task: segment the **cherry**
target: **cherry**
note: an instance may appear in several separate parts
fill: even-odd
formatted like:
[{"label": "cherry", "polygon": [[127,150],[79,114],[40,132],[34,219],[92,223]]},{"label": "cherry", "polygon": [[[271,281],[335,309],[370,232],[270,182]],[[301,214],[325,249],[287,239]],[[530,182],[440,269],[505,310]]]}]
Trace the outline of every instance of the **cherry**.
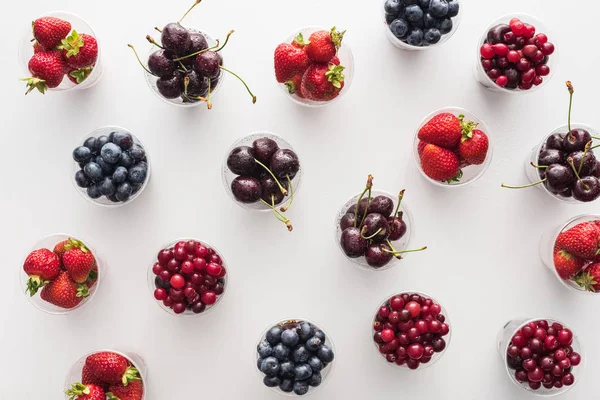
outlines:
[{"label": "cherry", "polygon": [[238,176],[232,181],[231,186],[232,194],[234,195],[235,199],[243,203],[251,204],[257,202],[261,198],[262,192],[262,187],[260,183],[256,178],[249,176]]},{"label": "cherry", "polygon": [[406,234],[407,230],[407,224],[403,221],[401,217],[390,217],[386,220],[390,226],[390,229],[388,239],[391,241],[396,241],[402,238]]},{"label": "cherry", "polygon": [[365,218],[363,222],[363,226],[361,230],[361,233],[365,238],[373,240],[375,242],[380,242],[387,238],[390,231],[390,227],[385,216],[381,214],[375,213],[369,213]]},{"label": "cherry", "polygon": [[360,228],[355,227],[351,227],[346,229],[342,232],[340,241],[342,249],[346,255],[351,258],[357,258],[365,255],[368,246],[368,242],[362,237]]},{"label": "cherry", "polygon": [[365,254],[365,260],[370,267],[376,268],[380,268],[384,266],[389,263],[393,256],[392,251],[388,244],[382,243],[371,243],[367,248]]},{"label": "cherry", "polygon": [[157,89],[162,96],[168,99],[174,99],[180,97],[182,93],[183,81],[183,75],[179,71],[175,71],[173,75],[162,77],[156,81],[156,85]]},{"label": "cherry", "polygon": [[155,288],[154,295],[155,299],[160,301],[165,300],[168,296],[168,294],[166,290],[162,288],[157,288],[156,290]]}]

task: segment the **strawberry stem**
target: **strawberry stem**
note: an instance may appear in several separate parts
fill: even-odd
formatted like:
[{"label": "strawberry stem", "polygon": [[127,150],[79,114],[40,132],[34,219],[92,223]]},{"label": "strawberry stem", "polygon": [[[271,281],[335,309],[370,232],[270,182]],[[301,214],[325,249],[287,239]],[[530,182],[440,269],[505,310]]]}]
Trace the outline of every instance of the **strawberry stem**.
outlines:
[{"label": "strawberry stem", "polygon": [[250,89],[244,80],[239,76],[235,73],[222,66],[219,68],[227,72],[228,72],[234,76],[239,80],[241,81],[252,98],[252,103],[255,104],[256,102],[256,96],[252,93]]},{"label": "strawberry stem", "polygon": [[136,50],[133,45],[129,44],[128,43],[128,47],[130,47],[133,51],[139,63],[146,72],[154,76],[158,76],[154,74],[142,63],[142,62]]}]

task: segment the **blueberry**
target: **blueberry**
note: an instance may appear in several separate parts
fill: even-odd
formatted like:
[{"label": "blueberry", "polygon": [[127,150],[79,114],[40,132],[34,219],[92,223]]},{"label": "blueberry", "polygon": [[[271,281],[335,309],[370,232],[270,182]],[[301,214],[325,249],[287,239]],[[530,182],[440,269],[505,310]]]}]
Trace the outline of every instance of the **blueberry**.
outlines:
[{"label": "blueberry", "polygon": [[123,182],[117,187],[115,195],[118,200],[122,202],[126,202],[131,197],[133,190],[133,188],[131,184],[127,182]]},{"label": "blueberry", "polygon": [[407,39],[408,44],[414,46],[422,46],[422,44],[424,36],[423,31],[420,29],[413,29],[410,33]]},{"label": "blueberry", "polygon": [[289,355],[290,351],[289,347],[285,346],[282,342],[279,343],[273,347],[273,351],[272,356],[276,358],[281,361],[283,361],[287,359]]},{"label": "blueberry", "polygon": [[112,179],[114,183],[120,183],[124,182],[127,178],[128,174],[128,169],[122,166],[118,166],[115,170],[112,175]]},{"label": "blueberry", "polygon": [[438,18],[438,20],[435,27],[439,30],[441,34],[445,34],[449,33],[452,29],[453,27],[453,23],[451,19],[449,18],[445,18],[447,19],[439,20]]},{"label": "blueberry", "polygon": [[133,143],[133,139],[131,134],[127,132],[114,132],[114,135],[111,141],[122,149],[122,150],[126,150],[132,147]]},{"label": "blueberry", "polygon": [[295,367],[294,363],[290,361],[285,361],[280,364],[280,367],[279,376],[283,378],[293,378],[295,375],[295,370],[294,372]]},{"label": "blueberry", "polygon": [[103,179],[104,175],[103,176],[102,168],[97,163],[93,162],[89,162],[84,166],[83,171],[88,178],[94,182],[99,182]]},{"label": "blueberry", "polygon": [[82,146],[80,146],[75,149],[72,154],[74,160],[79,163],[80,162],[85,162],[89,161],[92,157],[92,153],[90,149],[86,147]]},{"label": "blueberry", "polygon": [[86,188],[91,185],[91,182],[82,170],[79,170],[75,175],[75,180],[77,185],[82,188]]},{"label": "blueberry", "polygon": [[114,203],[118,203],[120,202],[116,196],[114,195],[110,195],[112,196],[107,196],[107,197],[110,201]]},{"label": "blueberry", "polygon": [[118,162],[122,153],[122,149],[113,143],[106,143],[102,148],[100,153],[103,160],[108,163],[113,164]]},{"label": "blueberry", "polygon": [[326,339],[326,337],[323,331],[317,330],[314,334],[313,336],[318,338],[324,343]]},{"label": "blueberry", "polygon": [[423,29],[425,24],[424,23],[424,17],[416,21],[410,23],[410,24],[412,28],[416,28]]},{"label": "blueberry", "polygon": [[262,364],[262,362],[265,360],[262,358],[258,358],[257,363],[257,367],[260,371],[261,370]]},{"label": "blueberry", "polygon": [[430,28],[432,29],[429,29],[425,32],[424,37],[425,41],[429,44],[435,44],[439,42],[441,38],[441,34],[439,30],[435,28]]},{"label": "blueberry", "polygon": [[326,363],[332,362],[334,358],[334,354],[331,348],[330,349],[327,345],[323,345],[318,349],[317,354],[318,358],[322,361]]},{"label": "blueberry", "polygon": [[422,10],[419,6],[415,4],[416,5],[410,5],[406,7],[405,14],[406,19],[411,22],[415,22],[420,20],[423,18],[423,14],[424,14]]},{"label": "blueberry", "polygon": [[98,186],[96,185],[92,185],[87,188],[87,194],[90,198],[95,199],[96,199],[102,196],[102,195]]},{"label": "blueberry", "polygon": [[309,379],[308,378],[308,382],[309,386],[316,387],[320,385],[322,381],[322,377],[320,373],[321,372],[313,372],[313,373]]},{"label": "blueberry", "polygon": [[303,345],[300,345],[294,349],[292,353],[292,360],[297,363],[306,363],[311,356],[311,354],[309,350]]},{"label": "blueberry", "polygon": [[433,16],[439,18],[444,17],[448,14],[449,8],[448,2],[445,0],[432,0],[429,7],[429,12]]},{"label": "blueberry", "polygon": [[267,357],[262,361],[260,370],[266,375],[269,376],[275,376],[278,374],[280,367],[279,363],[277,359],[273,357]]},{"label": "blueberry", "polygon": [[133,145],[128,151],[129,154],[133,157],[135,161],[142,161],[145,157],[145,150],[141,146],[137,144],[133,144]]},{"label": "blueberry", "polygon": [[308,391],[309,390],[309,386],[307,382],[305,381],[298,381],[294,383],[293,390],[296,395],[305,395]]},{"label": "blueberry", "polygon": [[322,370],[325,366],[325,364],[316,356],[312,356],[308,361],[308,363],[311,368],[314,372],[318,372]]},{"label": "blueberry", "polygon": [[436,20],[430,13],[426,13],[423,18],[424,26],[426,28],[431,28],[435,26]]},{"label": "blueberry", "polygon": [[132,196],[139,192],[143,186],[143,184],[133,184],[132,187]]},{"label": "blueberry", "polygon": [[402,5],[400,1],[398,0],[387,0],[384,4],[384,9],[387,14],[393,15],[397,16],[400,12]]},{"label": "blueberry", "polygon": [[257,347],[257,351],[261,358],[265,358],[271,356],[273,352],[273,349],[270,344],[265,338],[264,340],[259,343]]},{"label": "blueberry", "polygon": [[100,166],[104,174],[104,175],[109,176],[107,175],[112,175],[117,165],[108,163],[105,161],[103,159],[99,154],[95,159],[94,161]]},{"label": "blueberry", "polygon": [[263,383],[268,387],[276,387],[280,385],[281,384],[281,380],[279,377],[275,376],[265,376],[263,379]]},{"label": "blueberry", "polygon": [[386,23],[389,25],[397,18],[397,16],[389,14],[385,14]]},{"label": "blueberry", "polygon": [[318,350],[319,346],[321,346],[322,342],[319,338],[315,337],[312,337],[307,341],[305,345],[308,350],[313,352]]},{"label": "blueberry", "polygon": [[414,5],[418,4],[420,0],[403,0],[403,3],[408,6],[409,5]]},{"label": "blueberry", "polygon": [[313,373],[311,367],[307,364],[300,364],[295,367],[294,371],[296,380],[299,381],[308,379],[312,374]]},{"label": "blueberry", "polygon": [[108,136],[104,135],[97,137],[96,139],[95,148],[95,152],[96,154],[100,154],[102,148],[105,144],[109,143],[109,139]]},{"label": "blueberry", "polygon": [[133,184],[142,184],[145,182],[147,175],[147,163],[141,162],[129,169],[128,176],[129,181]]},{"label": "blueberry", "polygon": [[115,131],[111,132],[108,136],[109,142],[113,142],[114,138],[116,132]]},{"label": "blueberry", "polygon": [[135,164],[135,161],[133,157],[127,152],[122,152],[120,156],[119,160],[117,164],[124,167],[128,168]]},{"label": "blueberry", "polygon": [[306,322],[301,322],[297,330],[299,337],[302,342],[305,342],[314,335],[314,328],[310,323]]},{"label": "blueberry", "polygon": [[286,329],[286,330],[282,332],[281,338],[281,342],[286,345],[286,346],[291,347],[295,346],[299,341],[299,336],[295,329]]},{"label": "blueberry", "polygon": [[420,7],[424,10],[429,8],[430,6],[431,0],[420,0],[419,3]]},{"label": "blueberry", "polygon": [[396,19],[390,24],[389,28],[392,33],[398,38],[401,38],[405,37],[409,30],[409,26],[407,22],[403,19]]},{"label": "blueberry", "polygon": [[109,177],[105,177],[103,181],[101,182],[99,186],[101,194],[108,197],[114,195],[116,191],[116,187],[112,181],[113,180]]},{"label": "blueberry", "polygon": [[83,146],[87,147],[89,149],[94,153],[96,152],[96,138],[94,137],[89,137],[89,138],[85,140]]},{"label": "blueberry", "polygon": [[279,387],[283,392],[287,393],[292,392],[294,387],[294,383],[293,380],[288,379],[284,379],[279,386]]},{"label": "blueberry", "polygon": [[459,2],[457,1],[449,1],[448,4],[448,11],[447,16],[450,17],[454,17],[458,15],[459,11]]},{"label": "blueberry", "polygon": [[266,337],[267,341],[272,345],[276,345],[277,344],[281,341],[282,329],[282,328],[278,326],[274,326],[267,332]]}]

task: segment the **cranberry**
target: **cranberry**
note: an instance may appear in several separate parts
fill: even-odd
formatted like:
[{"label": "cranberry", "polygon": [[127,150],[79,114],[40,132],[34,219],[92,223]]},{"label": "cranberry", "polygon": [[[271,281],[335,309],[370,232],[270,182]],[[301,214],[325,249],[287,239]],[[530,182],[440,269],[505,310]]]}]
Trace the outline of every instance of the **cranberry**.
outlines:
[{"label": "cranberry", "polygon": [[517,36],[511,31],[507,32],[503,35],[504,42],[509,45],[515,44],[517,39]]},{"label": "cranberry", "polygon": [[540,388],[541,386],[541,382],[536,382],[530,381],[529,384],[530,388],[533,388],[531,389],[536,390]]},{"label": "cranberry", "polygon": [[407,349],[407,353],[410,358],[413,359],[417,360],[421,358],[423,356],[424,352],[424,347],[420,344],[411,344]]},{"label": "cranberry", "polygon": [[382,306],[378,311],[378,316],[385,319],[389,316],[390,311],[388,307],[386,306]]},{"label": "cranberry", "polygon": [[528,45],[524,46],[522,51],[523,51],[524,56],[528,58],[532,58],[538,50],[537,46],[533,45]]},{"label": "cranberry", "polygon": [[534,63],[539,63],[543,61],[545,57],[543,53],[539,50],[538,50],[531,59]]},{"label": "cranberry", "polygon": [[219,274],[218,273],[217,278],[223,278],[226,274],[227,272],[225,267],[221,266],[221,270]]},{"label": "cranberry", "polygon": [[487,72],[488,77],[493,80],[496,80],[501,74],[501,73],[500,69],[496,68],[493,68]]},{"label": "cranberry", "polygon": [[551,335],[549,337],[548,335],[544,341],[544,346],[549,350],[554,350],[559,347],[559,343],[556,337]]},{"label": "cranberry", "polygon": [[[378,332],[380,332],[384,330],[383,326],[380,321],[375,321],[373,325],[373,329]],[[203,290],[205,291],[201,291],[202,293],[208,290]]]},{"label": "cranberry", "polygon": [[201,245],[200,245],[196,247],[195,251],[195,255],[199,258],[205,258],[209,255],[208,250],[205,246]]},{"label": "cranberry", "polygon": [[159,275],[163,281],[168,282],[170,279],[172,275],[168,270],[163,270]]},{"label": "cranberry", "polygon": [[180,262],[186,260],[188,255],[185,250],[185,243],[184,245],[179,247],[175,247],[173,251],[175,260],[180,261]]},{"label": "cranberry", "polygon": [[397,311],[402,309],[403,308],[405,303],[401,296],[395,296],[390,299],[390,307],[393,311]]},{"label": "cranberry", "polygon": [[395,335],[393,330],[391,329],[384,329],[381,333],[381,340],[382,338],[383,342],[388,343],[395,339]]},{"label": "cranberry", "polygon": [[152,272],[156,275],[160,275],[163,269],[161,265],[159,263],[155,263],[152,268]]},{"label": "cranberry", "polygon": [[401,321],[400,314],[400,313],[396,311],[393,311],[389,313],[388,320],[393,323],[397,323]]},{"label": "cranberry", "polygon": [[168,294],[166,290],[162,288],[158,288],[154,291],[154,295],[155,299],[160,301],[165,300],[168,296]]},{"label": "cranberry", "polygon": [[544,373],[541,368],[533,368],[535,369],[529,371],[527,375],[530,382],[540,382],[542,381],[544,377]]},{"label": "cranberry", "polygon": [[185,279],[182,275],[178,274],[176,274],[171,277],[170,282],[171,286],[176,289],[180,289],[184,287],[185,283]]},{"label": "cranberry", "polygon": [[492,44],[492,49],[495,54],[502,57],[507,55],[509,51],[507,44],[502,43],[498,43],[493,45]]},{"label": "cranberry", "polygon": [[173,258],[173,250],[171,249],[162,249],[158,254],[157,258],[159,263],[164,266],[169,260]]},{"label": "cranberry", "polygon": [[550,71],[550,69],[547,65],[543,64],[536,66],[536,74],[539,76],[545,76],[549,75]]},{"label": "cranberry", "polygon": [[427,333],[429,330],[428,323],[423,320],[420,320],[415,323],[415,328],[417,329],[420,334]]},{"label": "cranberry", "polygon": [[544,347],[543,342],[537,339],[534,338],[530,340],[529,345],[529,346],[534,353],[539,353],[543,351],[544,349]]},{"label": "cranberry", "polygon": [[390,354],[386,355],[386,360],[391,363],[395,363],[395,362],[397,358],[394,354]]},{"label": "cranberry", "polygon": [[512,340],[512,344],[520,348],[524,347],[527,343],[527,341],[523,335],[521,334],[517,334],[513,336]]},{"label": "cranberry", "polygon": [[429,331],[431,331],[433,333],[438,333],[441,331],[442,323],[436,320],[434,320],[429,323]]},{"label": "cranberry", "polygon": [[395,353],[398,358],[406,358],[407,356],[407,351],[405,346],[403,345],[397,348]]},{"label": "cranberry", "polygon": [[414,301],[410,301],[405,305],[405,309],[409,311],[411,313],[411,317],[413,318],[417,317],[420,313],[421,309],[421,307],[419,303]]},{"label": "cranberry", "polygon": [[562,377],[562,384],[566,386],[569,386],[573,384],[575,379],[573,375],[574,374],[568,373]]},{"label": "cranberry", "polygon": [[399,344],[405,346],[411,343],[411,339],[408,336],[408,334],[403,332],[398,335],[398,338]]},{"label": "cranberry", "polygon": [[200,302],[196,302],[198,303],[193,304],[191,309],[193,313],[198,314],[204,312],[206,308],[206,305]]},{"label": "cranberry", "polygon": [[535,370],[538,366],[536,361],[530,358],[523,361],[522,365],[523,369],[529,372]]},{"label": "cranberry", "polygon": [[554,377],[549,373],[544,373],[544,377],[542,381],[543,384],[548,384],[553,385],[554,379]]},{"label": "cranberry", "polygon": [[485,59],[481,61],[482,67],[483,67],[486,72],[494,67],[494,64],[492,60],[488,59]]},{"label": "cranberry", "polygon": [[542,33],[538,33],[536,36],[537,42],[538,40],[539,45],[542,45],[549,41],[548,40],[548,36]]},{"label": "cranberry", "polygon": [[430,307],[426,305],[422,305],[420,315],[423,317],[429,316],[430,314]]},{"label": "cranberry", "polygon": [[515,373],[515,379],[519,382],[526,382],[528,378],[527,376],[527,372],[523,370],[517,370]]},{"label": "cranberry", "polygon": [[[432,304],[430,307],[430,314],[433,316],[437,316],[440,314],[441,310],[441,306],[438,304]],[[444,321],[439,321],[442,322]]]},{"label": "cranberry", "polygon": [[174,303],[173,299],[171,297],[167,297],[167,298],[163,300],[163,304],[167,307],[171,307]]},{"label": "cranberry", "polygon": [[558,332],[557,339],[559,344],[563,346],[570,346],[573,340],[573,335],[571,330],[567,329],[563,329]]},{"label": "cranberry", "polygon": [[532,83],[536,76],[535,69],[531,68],[530,68],[521,75],[521,82],[524,83]]},{"label": "cranberry", "polygon": [[220,256],[216,254],[211,254],[209,258],[209,261],[217,264],[222,265],[222,260]]},{"label": "cranberry", "polygon": [[192,260],[192,263],[195,270],[200,272],[205,270],[207,264],[205,260],[202,258],[197,257]]},{"label": "cranberry", "polygon": [[512,345],[508,347],[507,351],[507,355],[511,357],[517,357],[519,354],[519,348],[516,346]]},{"label": "cranberry", "polygon": [[552,368],[551,372],[553,376],[557,377],[561,377],[564,375],[564,371],[560,366],[555,364]]},{"label": "cranberry", "polygon": [[441,314],[438,314],[436,317],[437,320],[443,323],[445,322],[445,316]]},{"label": "cranberry", "polygon": [[515,65],[517,69],[518,70],[522,72],[526,71],[526,70],[530,69],[530,62],[525,58],[521,58]]},{"label": "cranberry", "polygon": [[185,261],[181,263],[181,273],[187,275],[191,275],[194,271],[194,267],[192,262],[188,260]]},{"label": "cranberry", "polygon": [[528,347],[523,347],[520,352],[520,356],[525,360],[533,357],[533,351]]},{"label": "cranberry", "polygon": [[554,387],[557,388],[562,388],[563,386],[563,385],[562,381],[558,380],[555,380],[553,384]]},{"label": "cranberry", "polygon": [[546,57],[554,53],[555,49],[555,47],[552,43],[549,42],[543,43],[540,48],[540,49]]},{"label": "cranberry", "polygon": [[565,370],[571,367],[571,363],[569,357],[558,362],[558,366],[564,370]]},{"label": "cranberry", "polygon": [[548,382],[542,382],[542,386],[543,386],[545,387],[543,388],[550,389],[554,387],[554,383],[552,382],[546,383]]},{"label": "cranberry", "polygon": [[397,358],[397,359],[395,363],[400,366],[405,364],[406,363],[406,359],[404,358]]},{"label": "cranberry", "polygon": [[216,278],[208,275],[204,277],[204,283],[202,283],[208,287],[214,287],[217,281]]},{"label": "cranberry", "polygon": [[524,34],[526,30],[526,28],[524,24],[517,18],[513,18],[509,23],[509,25],[512,31],[515,35],[520,36]]},{"label": "cranberry", "polygon": [[409,357],[406,361],[406,364],[408,368],[414,370],[418,368],[420,364],[421,363],[417,360],[410,358]]},{"label": "cranberry", "polygon": [[543,341],[546,337],[547,336],[546,332],[547,331],[542,328],[538,328],[535,330],[534,337],[537,339],[541,341]]},{"label": "cranberry", "polygon": [[215,303],[217,297],[215,292],[210,290],[202,294],[201,299],[203,303],[207,305],[211,305]]},{"label": "cranberry", "polygon": [[554,357],[556,361],[561,361],[567,358],[567,353],[562,349],[557,349],[554,353]]},{"label": "cranberry", "polygon": [[390,329],[394,331],[397,329],[397,325],[392,323],[388,321],[387,321],[383,323],[383,329]]},{"label": "cranberry", "polygon": [[199,244],[197,241],[193,240],[188,240],[185,245],[185,249],[188,254],[194,254],[196,249]]},{"label": "cranberry", "polygon": [[575,352],[571,352],[573,353],[569,354],[569,360],[571,364],[571,366],[575,366],[579,365],[581,361],[581,357],[579,353]]},{"label": "cranberry", "polygon": [[446,343],[444,339],[437,337],[432,340],[432,345],[436,353],[437,352],[441,352],[445,349],[446,345]]},{"label": "cranberry", "polygon": [[215,277],[219,275],[221,271],[222,267],[218,264],[213,262],[210,262],[206,267],[206,273],[211,276]]},{"label": "cranberry", "polygon": [[186,307],[184,303],[175,303],[172,307],[173,310],[176,314],[180,314],[184,312],[186,308]]},{"label": "cranberry", "polygon": [[171,272],[171,273],[175,273],[179,272],[181,264],[180,263],[180,262],[173,258],[174,259],[169,260],[166,266],[167,270]]},{"label": "cranberry", "polygon": [[533,336],[536,329],[528,325],[525,325],[521,330],[522,334],[525,338],[529,338]]},{"label": "cranberry", "polygon": [[170,298],[175,302],[181,301],[185,298],[183,290],[179,289],[176,289],[172,288],[169,292],[169,298]]},{"label": "cranberry", "polygon": [[546,356],[541,359],[539,365],[544,371],[550,371],[554,366],[554,360],[552,357]]},{"label": "cranberry", "polygon": [[218,282],[214,287],[214,292],[218,295],[222,295],[220,294],[224,293],[224,284],[220,282]]},{"label": "cranberry", "polygon": [[480,51],[481,56],[486,59],[491,59],[494,57],[495,53],[493,49],[491,44],[487,43],[486,43],[481,46]]},{"label": "cranberry", "polygon": [[441,336],[446,336],[449,332],[449,325],[442,323],[441,328],[439,334]]},{"label": "cranberry", "polygon": [[551,335],[554,336],[558,333],[557,332],[553,327],[549,327],[548,329],[547,327],[547,335]]},{"label": "cranberry", "polygon": [[525,32],[523,33],[524,37],[529,38],[533,38],[536,30],[534,26],[527,24],[525,24]]},{"label": "cranberry", "polygon": [[398,330],[399,330],[406,333],[414,326],[414,322],[411,320],[410,320],[406,322],[402,322],[398,323]]}]

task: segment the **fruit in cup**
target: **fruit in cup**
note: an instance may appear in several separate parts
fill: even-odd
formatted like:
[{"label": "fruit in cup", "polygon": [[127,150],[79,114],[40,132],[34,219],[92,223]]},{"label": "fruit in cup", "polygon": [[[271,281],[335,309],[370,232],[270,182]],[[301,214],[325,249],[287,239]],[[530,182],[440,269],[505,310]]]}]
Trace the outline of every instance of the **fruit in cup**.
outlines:
[{"label": "fruit in cup", "polygon": [[334,27],[329,31],[321,30],[312,33],[306,41],[300,32],[291,43],[282,43],[277,46],[274,53],[274,68],[277,82],[283,84],[287,87],[290,94],[295,94],[299,97],[319,102],[326,102],[332,100],[338,96],[343,88],[345,78],[343,72],[345,67],[341,65],[337,53],[341,45],[345,31],[340,32]]},{"label": "fruit in cup", "polygon": [[477,128],[478,124],[472,121],[465,120],[464,115],[455,115],[447,111],[434,116],[418,132],[418,151],[422,170],[430,178],[436,181],[448,183],[459,182],[463,175],[462,169],[472,165],[479,165],[484,163],[489,149],[489,140],[485,132]]},{"label": "fruit in cup", "polygon": [[530,163],[532,167],[537,169],[541,180],[527,185],[517,186],[502,185],[504,188],[519,189],[543,184],[550,193],[561,198],[572,198],[581,202],[590,202],[600,198],[600,160],[596,159],[594,149],[600,147],[600,145],[593,146],[593,139],[599,139],[594,137],[585,129],[571,129],[571,114],[574,89],[570,81],[566,83],[570,96],[568,119],[568,133],[558,133],[550,135],[540,149],[537,164]]},{"label": "fruit in cup", "polygon": [[305,395],[313,387],[317,387],[321,384],[323,372],[334,359],[335,355],[332,349],[327,343],[327,339],[323,331],[313,324],[308,322],[291,320],[274,326],[268,331],[266,335],[257,346],[257,367],[264,375],[263,383],[268,387],[277,387],[285,393],[293,393],[297,395]]},{"label": "fruit in cup", "polygon": [[178,22],[169,23],[161,29],[156,28],[161,34],[161,45],[148,35],[145,39],[159,48],[148,57],[147,66],[142,63],[133,45],[127,44],[133,51],[139,63],[147,73],[155,77],[157,90],[162,97],[171,100],[179,98],[183,103],[196,103],[200,101],[207,103],[208,110],[212,108],[211,93],[216,87],[222,75],[222,71],[228,72],[240,80],[252,98],[252,102],[256,103],[256,97],[242,78],[223,66],[223,58],[220,52],[226,45],[233,30],[228,33],[224,43],[220,46],[218,40],[216,46],[210,47],[204,34],[193,29],[182,26],[181,22],[187,15],[201,0],[196,0],[192,6]]},{"label": "fruit in cup", "polygon": [[368,265],[375,269],[381,268],[388,264],[393,258],[402,259],[402,254],[409,252],[426,250],[426,246],[415,250],[396,250],[392,242],[400,240],[405,234],[407,230],[406,223],[403,219],[403,212],[399,211],[405,190],[400,191],[397,204],[394,210],[393,200],[385,196],[372,197],[373,177],[369,174],[365,188],[358,198],[357,202],[351,206],[338,222],[341,230],[340,243],[343,252],[350,258],[364,257]]},{"label": "fruit in cup", "polygon": [[76,31],[71,29],[71,24],[67,21],[52,17],[42,17],[33,21],[34,54],[29,61],[28,68],[32,76],[23,79],[27,84],[26,95],[36,88],[42,95],[49,89],[58,87],[62,82],[66,73],[70,81],[77,85],[84,81],[91,73],[96,64],[98,53],[98,43],[94,37],[84,33],[80,34]]},{"label": "fruit in cup", "polygon": [[405,365],[411,369],[416,369],[432,360],[435,354],[443,352],[447,344],[444,338],[450,331],[450,327],[446,320],[446,316],[441,313],[441,306],[429,297],[415,293],[402,293],[391,297],[378,311],[373,322],[373,339],[379,351],[388,362],[401,366]]}]

